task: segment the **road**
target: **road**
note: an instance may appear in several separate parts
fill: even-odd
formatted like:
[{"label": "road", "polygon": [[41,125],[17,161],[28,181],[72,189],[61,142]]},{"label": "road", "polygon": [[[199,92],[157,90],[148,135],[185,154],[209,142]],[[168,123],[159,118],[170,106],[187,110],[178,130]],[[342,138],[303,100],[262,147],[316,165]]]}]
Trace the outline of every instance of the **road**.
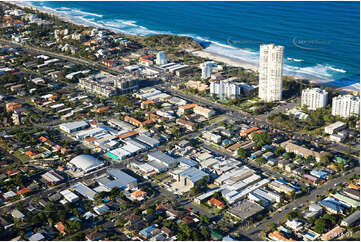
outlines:
[{"label": "road", "polygon": [[267,224],[274,223],[278,224],[280,220],[285,217],[285,215],[293,209],[301,204],[306,204],[307,201],[312,201],[316,199],[321,195],[325,195],[327,190],[334,188],[334,184],[345,182],[348,178],[356,174],[360,174],[360,168],[355,166],[348,175],[335,178],[320,186],[316,189],[310,192],[309,194],[297,199],[285,206],[285,207],[282,211],[272,215],[271,219],[267,219],[262,221],[257,227],[249,229],[249,228],[245,231],[240,231],[245,235],[253,240],[263,240],[259,236],[260,232],[264,229]]},{"label": "road", "polygon": [[93,67],[94,68],[104,70],[113,74],[121,74],[123,73],[117,70],[111,69],[110,69],[96,62],[73,57],[45,50],[41,49],[31,46],[27,45],[23,45],[15,42],[2,39],[1,38],[0,43],[28,49],[34,52],[41,54],[63,59],[76,63],[78,63]]}]

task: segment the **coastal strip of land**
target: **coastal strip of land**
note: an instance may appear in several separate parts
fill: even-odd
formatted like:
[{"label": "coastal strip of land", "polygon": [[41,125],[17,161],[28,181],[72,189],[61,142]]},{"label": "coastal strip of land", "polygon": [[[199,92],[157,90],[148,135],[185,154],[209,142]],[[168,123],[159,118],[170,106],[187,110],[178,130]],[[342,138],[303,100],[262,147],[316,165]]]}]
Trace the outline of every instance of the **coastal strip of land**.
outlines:
[{"label": "coastal strip of land", "polygon": [[[242,60],[238,58],[232,57],[209,51],[206,47],[204,50],[191,51],[190,53],[195,56],[198,57],[224,63],[229,66],[238,67],[251,71],[258,72],[258,66],[250,63],[245,60]],[[360,83],[355,83],[350,81],[344,80],[336,80],[330,81],[322,80],[307,78],[302,76],[292,75],[283,75],[288,76],[294,79],[303,80],[307,80],[311,83],[313,83],[322,87],[330,87],[348,92],[356,93],[360,93]],[[75,19],[65,15],[40,7],[34,6],[27,2],[11,2],[15,5],[22,8],[30,8],[38,11],[43,13],[50,14],[57,17],[63,21],[71,23],[75,25],[79,25],[89,27],[100,27],[98,26],[94,26],[84,23],[80,22]],[[110,31],[117,32],[128,35],[131,35],[120,31],[115,31],[114,29],[110,29],[104,26],[103,29],[109,29]]]}]

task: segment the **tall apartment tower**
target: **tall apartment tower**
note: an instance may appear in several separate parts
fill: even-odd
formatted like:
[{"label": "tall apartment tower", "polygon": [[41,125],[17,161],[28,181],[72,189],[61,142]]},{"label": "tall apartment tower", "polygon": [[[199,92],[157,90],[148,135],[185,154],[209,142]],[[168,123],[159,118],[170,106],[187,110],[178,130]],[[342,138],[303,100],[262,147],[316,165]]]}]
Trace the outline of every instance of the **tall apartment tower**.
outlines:
[{"label": "tall apartment tower", "polygon": [[283,58],[284,46],[277,46],[273,44],[269,44],[267,45],[261,45],[260,48],[259,73],[259,96],[263,101],[268,102],[278,101],[282,99],[282,78],[283,62]]},{"label": "tall apartment tower", "polygon": [[241,91],[241,85],[238,83],[231,81],[223,80],[219,80],[221,81],[214,81],[210,83],[210,93],[211,95],[215,95],[220,99],[227,99],[236,98],[240,95]]},{"label": "tall apartment tower", "polygon": [[359,115],[360,113],[360,98],[352,95],[340,95],[338,96],[333,98],[332,101],[332,115],[336,116],[340,116],[346,118],[352,115],[352,114]]},{"label": "tall apartment tower", "polygon": [[326,107],[327,103],[328,94],[329,93],[324,90],[319,89],[321,88],[308,88],[302,91],[301,102],[303,106],[308,106],[306,107],[310,110],[316,110],[317,108],[321,108]]},{"label": "tall apartment tower", "polygon": [[207,61],[209,62],[205,62],[200,65],[202,72],[201,78],[203,79],[207,79],[207,78],[211,77],[212,71],[213,62]]},{"label": "tall apartment tower", "polygon": [[163,65],[168,63],[167,56],[166,58],[166,53],[165,51],[161,51],[157,53],[156,58],[156,64],[159,65]]}]

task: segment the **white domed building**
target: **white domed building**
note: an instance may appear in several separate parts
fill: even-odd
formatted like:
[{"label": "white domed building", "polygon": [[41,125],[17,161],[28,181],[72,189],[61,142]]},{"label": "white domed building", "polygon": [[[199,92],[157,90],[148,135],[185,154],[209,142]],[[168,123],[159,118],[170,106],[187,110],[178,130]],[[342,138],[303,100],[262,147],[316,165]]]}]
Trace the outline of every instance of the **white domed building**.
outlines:
[{"label": "white domed building", "polygon": [[105,164],[91,155],[79,155],[75,157],[70,161],[70,164],[74,165],[76,167],[86,173],[97,169],[103,166]]}]

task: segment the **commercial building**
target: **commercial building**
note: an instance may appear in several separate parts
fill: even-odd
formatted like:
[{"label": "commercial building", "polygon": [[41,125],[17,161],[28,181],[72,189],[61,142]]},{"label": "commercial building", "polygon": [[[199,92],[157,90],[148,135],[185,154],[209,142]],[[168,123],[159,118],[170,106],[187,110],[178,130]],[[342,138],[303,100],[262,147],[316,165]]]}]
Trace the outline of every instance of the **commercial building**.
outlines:
[{"label": "commercial building", "polygon": [[345,194],[346,195],[353,199],[358,200],[360,200],[360,190],[349,188],[344,189],[343,191]]},{"label": "commercial building", "polygon": [[90,126],[89,125],[88,122],[84,121],[76,121],[74,122],[67,123],[61,124],[60,123],[59,128],[65,132],[69,133],[69,134],[86,128]]},{"label": "commercial building", "polygon": [[319,202],[320,207],[321,206],[329,212],[335,214],[342,213],[343,209],[343,208],[340,203],[337,202],[333,200],[325,199]]},{"label": "commercial building", "polygon": [[188,167],[195,167],[199,165],[198,162],[197,162],[192,159],[184,157],[180,157],[176,159],[179,161],[179,162],[181,166]]},{"label": "commercial building", "polygon": [[194,187],[197,183],[205,177],[208,177],[208,174],[200,170],[193,167],[192,167],[180,172],[177,176],[177,183],[185,187],[190,188]]},{"label": "commercial building", "polygon": [[168,63],[167,56],[166,58],[166,53],[165,51],[161,51],[157,53],[156,58],[156,64],[159,65],[163,65]]},{"label": "commercial building", "polygon": [[210,61],[209,61],[202,63],[200,66],[202,72],[201,77],[203,79],[207,79],[211,77],[212,72],[212,68],[214,63]]},{"label": "commercial building", "polygon": [[340,131],[346,128],[347,126],[348,125],[340,121],[338,121],[336,122],[331,124],[325,127],[325,132],[326,134],[330,134],[331,135]]},{"label": "commercial building", "polygon": [[40,176],[50,185],[56,185],[64,181],[64,177],[63,177],[57,173],[53,170],[51,170],[42,175]]},{"label": "commercial building", "polygon": [[75,202],[79,200],[80,199],[79,196],[78,196],[74,193],[67,189],[60,192],[60,193],[67,201],[73,203],[71,202]]},{"label": "commercial building", "polygon": [[265,186],[269,183],[269,179],[264,179],[252,184],[253,182],[258,180],[259,175],[254,175],[242,181],[247,185],[245,186],[244,187],[242,183],[242,188],[235,188],[235,190],[230,191],[227,188],[222,191],[223,196],[227,199],[228,203],[232,204],[244,198],[250,193],[257,189],[261,188]]},{"label": "commercial building", "polygon": [[121,147],[114,149],[106,153],[107,155],[108,156],[112,158],[113,159],[118,160],[122,160],[132,155],[131,154],[130,152],[126,150]]},{"label": "commercial building", "polygon": [[159,145],[160,143],[160,141],[159,140],[148,136],[143,134],[142,134],[135,136],[135,139],[153,148]]},{"label": "commercial building", "polygon": [[282,195],[278,193],[269,191],[265,189],[260,188],[253,191],[253,193],[259,196],[263,197],[268,200],[272,202],[273,203],[280,203],[282,200]]},{"label": "commercial building", "polygon": [[360,98],[352,95],[340,95],[338,96],[333,98],[332,101],[332,115],[336,116],[340,116],[346,118],[352,115],[359,115],[360,113]]},{"label": "commercial building", "polygon": [[117,94],[123,94],[128,93],[137,89],[138,89],[138,82],[136,78],[132,75],[116,76],[110,74],[102,71],[97,74],[89,76],[88,77],[79,79],[78,87],[89,92],[106,97],[110,97]]},{"label": "commercial building", "polygon": [[284,46],[277,46],[273,44],[269,44],[267,45],[261,45],[260,48],[259,71],[259,98],[264,101],[269,102],[278,101],[282,99],[282,80],[283,62],[283,58]]},{"label": "commercial building", "polygon": [[124,130],[125,132],[135,129],[133,128],[135,127],[130,124],[126,122],[119,120],[113,119],[111,119],[107,121],[107,122],[111,128],[112,127],[113,127],[117,129],[122,131]]},{"label": "commercial building", "polygon": [[295,190],[291,187],[287,185],[277,181],[273,181],[268,184],[268,186],[269,188],[277,192],[282,193],[282,192],[286,194],[290,194],[294,192]]},{"label": "commercial building", "polygon": [[321,108],[326,107],[327,103],[328,94],[329,93],[324,90],[319,89],[321,88],[308,88],[302,91],[301,102],[302,105],[307,107],[310,110],[316,110],[317,108]]},{"label": "commercial building", "polygon": [[107,177],[103,177],[95,180],[98,183],[105,188],[105,190],[111,191],[110,190],[115,187],[116,187],[120,189],[132,189],[137,187],[137,179],[131,176],[119,169],[108,169],[107,172],[111,179]]},{"label": "commercial building", "polygon": [[156,151],[148,154],[148,160],[150,161],[154,161],[161,164],[162,165],[166,166],[168,169],[176,167],[178,165],[179,161],[168,155],[164,153],[157,151]]},{"label": "commercial building", "polygon": [[212,196],[213,196],[214,193],[222,190],[222,188],[218,188],[205,192],[207,193],[204,193],[199,196],[194,198],[194,202],[197,204],[201,204],[201,202]]},{"label": "commercial building", "polygon": [[236,168],[223,174],[217,178],[215,180],[215,184],[219,185],[226,184],[230,184],[235,183],[239,181],[247,178],[253,175],[254,174],[254,170],[251,169],[246,166],[241,166],[243,167]]},{"label": "commercial building", "polygon": [[105,164],[94,157],[90,155],[78,155],[70,161],[70,165],[71,164],[80,169],[84,172],[89,172],[97,169],[103,166]]},{"label": "commercial building", "polygon": [[331,194],[331,196],[343,203],[347,204],[348,206],[355,207],[355,208],[359,206],[360,206],[360,201],[358,200],[356,200],[345,195],[340,193],[341,192],[338,192],[334,194]]},{"label": "commercial building", "polygon": [[72,188],[73,189],[81,195],[89,199],[89,200],[94,201],[94,198],[96,194],[96,192],[91,189],[83,184],[84,183],[78,182],[71,186]]},{"label": "commercial building", "polygon": [[252,202],[246,199],[245,199],[236,206],[231,207],[227,212],[228,213],[234,217],[242,221],[246,220],[257,214],[261,213],[264,209],[262,206],[254,202]]}]

